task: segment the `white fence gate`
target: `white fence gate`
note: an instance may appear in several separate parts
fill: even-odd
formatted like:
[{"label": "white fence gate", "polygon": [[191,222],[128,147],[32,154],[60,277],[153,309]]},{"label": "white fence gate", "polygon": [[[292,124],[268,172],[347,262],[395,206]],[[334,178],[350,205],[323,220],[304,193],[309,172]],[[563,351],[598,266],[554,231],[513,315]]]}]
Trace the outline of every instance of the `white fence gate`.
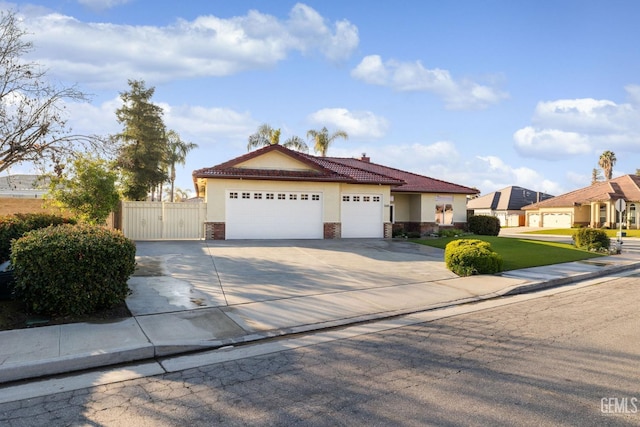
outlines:
[{"label": "white fence gate", "polygon": [[173,239],[204,239],[204,224],[206,216],[206,203],[195,203],[145,202],[122,202],[122,230],[125,236],[134,240]]}]

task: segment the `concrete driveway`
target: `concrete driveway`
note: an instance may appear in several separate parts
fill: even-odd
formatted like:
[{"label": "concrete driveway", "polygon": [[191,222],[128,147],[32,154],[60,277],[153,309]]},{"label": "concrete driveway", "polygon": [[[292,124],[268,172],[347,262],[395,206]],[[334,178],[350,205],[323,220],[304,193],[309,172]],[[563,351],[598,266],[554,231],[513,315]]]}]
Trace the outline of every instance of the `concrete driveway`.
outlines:
[{"label": "concrete driveway", "polygon": [[129,282],[133,294],[126,300],[130,310],[134,316],[175,312],[215,307],[235,306],[255,302],[289,299],[304,296],[328,294],[429,282],[457,277],[444,267],[442,250],[404,242],[375,239],[350,239],[346,240],[269,240],[235,241],[140,241],[136,243],[138,268]]}]

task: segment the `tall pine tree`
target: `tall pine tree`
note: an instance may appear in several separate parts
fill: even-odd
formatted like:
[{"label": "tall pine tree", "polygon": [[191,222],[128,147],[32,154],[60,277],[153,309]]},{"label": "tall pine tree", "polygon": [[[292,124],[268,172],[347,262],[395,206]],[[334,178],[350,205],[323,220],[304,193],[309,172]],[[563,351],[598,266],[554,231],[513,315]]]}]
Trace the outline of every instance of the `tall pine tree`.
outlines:
[{"label": "tall pine tree", "polygon": [[128,80],[130,91],[119,94],[124,105],[115,112],[118,122],[124,126],[123,132],[113,136],[121,145],[117,163],[122,173],[123,179],[123,193],[126,199],[133,200],[146,200],[149,194],[154,188],[168,179],[163,163],[166,150],[167,142],[162,108],[150,102],[156,88],[146,88],[144,81]]}]

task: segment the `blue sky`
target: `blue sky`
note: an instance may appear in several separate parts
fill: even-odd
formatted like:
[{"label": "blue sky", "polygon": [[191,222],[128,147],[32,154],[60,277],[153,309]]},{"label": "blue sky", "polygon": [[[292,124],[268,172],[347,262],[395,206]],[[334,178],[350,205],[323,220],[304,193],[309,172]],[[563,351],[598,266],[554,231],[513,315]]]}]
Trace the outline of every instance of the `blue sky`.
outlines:
[{"label": "blue sky", "polygon": [[[128,89],[127,79],[141,79],[157,89],[153,100],[164,108],[167,126],[201,147],[189,155],[186,166],[178,170],[177,187],[192,189],[191,171],[215,165],[246,153],[247,138],[262,122],[281,129],[283,139],[293,135],[305,137],[308,129],[346,130],[350,140],[338,140],[329,148],[329,156],[352,157],[367,153],[371,161],[480,189],[483,194],[514,184],[557,195],[589,184],[600,154],[606,150],[614,151],[618,159],[613,176],[635,172],[640,166],[640,2],[632,0],[442,1],[423,0],[377,1],[312,0],[298,3],[284,0],[170,1],[128,0],[35,0],[31,2],[0,3],[4,9],[17,10],[36,47],[29,58],[46,66],[52,79],[75,85],[93,95],[90,104],[68,104],[69,122],[77,132],[109,135],[121,131],[114,114],[119,105],[119,93]],[[27,166],[12,168],[11,173],[21,173]]]}]

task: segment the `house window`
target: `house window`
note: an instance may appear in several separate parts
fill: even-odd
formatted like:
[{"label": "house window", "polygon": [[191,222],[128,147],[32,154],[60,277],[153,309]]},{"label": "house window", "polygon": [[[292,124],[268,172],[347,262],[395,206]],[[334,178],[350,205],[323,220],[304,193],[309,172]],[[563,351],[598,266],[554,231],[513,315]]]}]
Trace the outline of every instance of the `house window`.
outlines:
[{"label": "house window", "polygon": [[363,196],[363,202],[370,202],[370,196]]},{"label": "house window", "polygon": [[229,194],[229,198],[232,199],[237,199],[238,197],[238,193],[236,192],[232,192]]},{"label": "house window", "polygon": [[254,193],[254,199],[262,199],[262,193]]},{"label": "house window", "polygon": [[285,200],[286,198],[285,194],[281,193],[279,193],[278,196],[278,200]]},{"label": "house window", "polygon": [[320,196],[316,194],[312,195],[312,200],[317,201],[318,201],[320,200]]},{"label": "house window", "polygon": [[633,203],[629,205],[628,214],[627,219],[628,217],[628,223],[631,225],[635,225],[636,223],[636,204],[633,204]]},{"label": "house window", "polygon": [[435,216],[435,220],[436,224],[445,225],[453,225],[453,196],[436,196]]},{"label": "house window", "polygon": [[600,205],[599,206],[599,218],[600,226],[604,226],[604,225],[607,221],[606,205],[602,204]]},{"label": "house window", "polygon": [[374,196],[373,199],[374,202],[380,202],[380,196]]},{"label": "house window", "polygon": [[308,194],[302,194],[300,198],[302,199],[300,200],[308,200],[309,198]]},{"label": "house window", "polygon": [[360,196],[353,196],[353,201],[355,202],[359,202],[360,200]]},{"label": "house window", "polygon": [[350,200],[350,196],[343,196],[342,199],[343,202],[349,202]]},{"label": "house window", "polygon": [[266,195],[266,199],[271,200],[275,199],[274,198],[274,194],[272,193],[267,193]]},{"label": "house window", "polygon": [[295,194],[290,194],[289,197],[290,200],[297,200],[297,195]]},{"label": "house window", "polygon": [[247,193],[243,192],[242,194],[242,198],[245,199],[249,199],[250,197],[250,193]]}]

